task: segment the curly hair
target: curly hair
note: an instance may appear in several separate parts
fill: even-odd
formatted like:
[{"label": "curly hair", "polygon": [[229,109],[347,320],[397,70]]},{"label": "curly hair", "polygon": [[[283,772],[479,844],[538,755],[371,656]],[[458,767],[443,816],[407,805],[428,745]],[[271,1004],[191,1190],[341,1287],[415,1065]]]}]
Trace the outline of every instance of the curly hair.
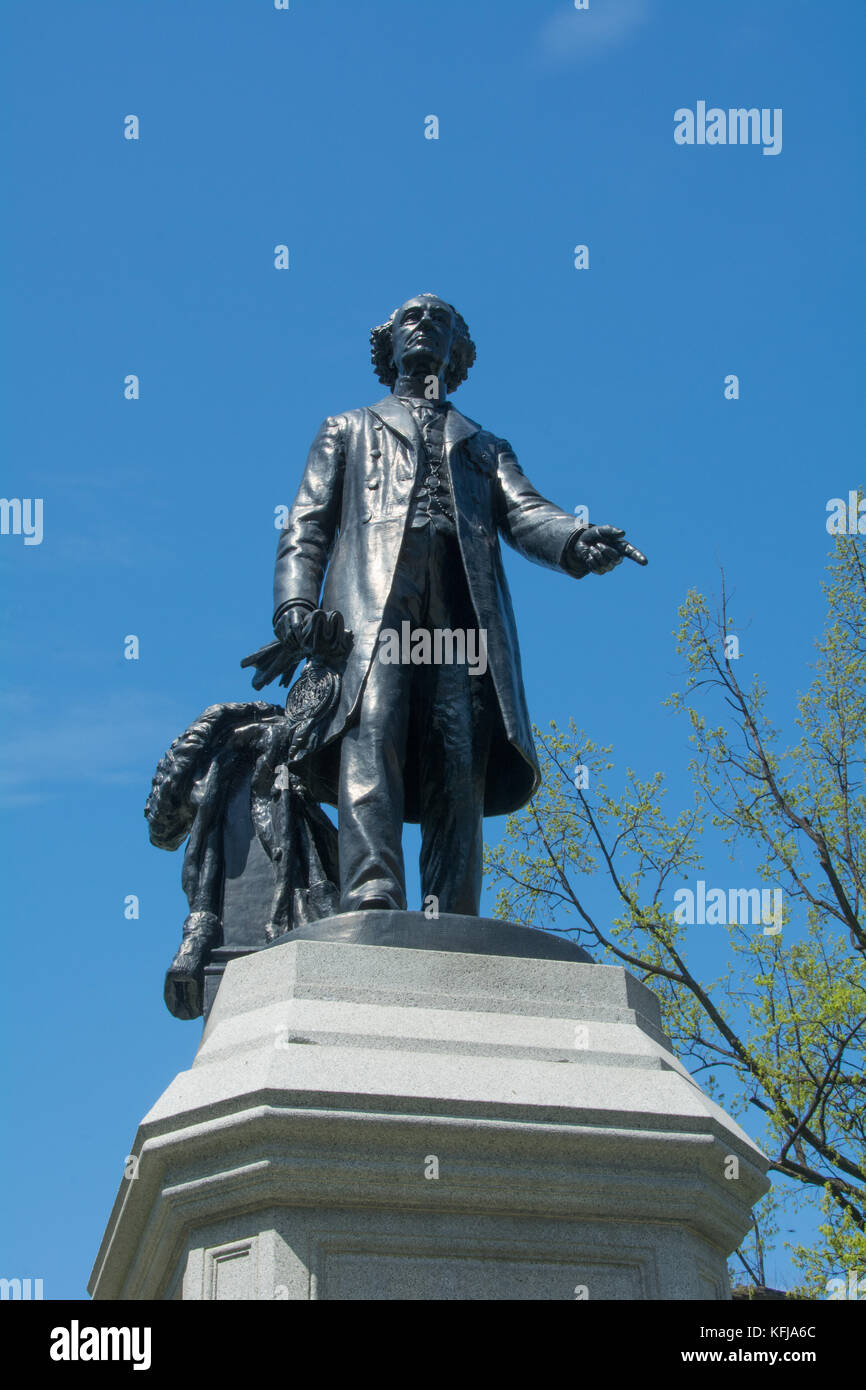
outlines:
[{"label": "curly hair", "polygon": [[[476,357],[476,347],[470,336],[466,322],[453,306],[442,300],[455,316],[455,336],[444,380],[446,391],[452,393],[465,380]],[[390,388],[397,381],[397,371],[393,359],[393,327],[399,308],[394,310],[386,322],[372,329],[370,335],[372,363],[379,381]],[[423,295],[417,297],[440,298],[433,295]]]}]

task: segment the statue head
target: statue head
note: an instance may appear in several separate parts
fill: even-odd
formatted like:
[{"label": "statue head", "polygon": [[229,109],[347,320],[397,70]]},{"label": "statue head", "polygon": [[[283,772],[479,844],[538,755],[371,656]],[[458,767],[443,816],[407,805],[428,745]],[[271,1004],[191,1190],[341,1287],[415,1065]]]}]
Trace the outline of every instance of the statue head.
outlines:
[{"label": "statue head", "polygon": [[452,392],[464,381],[475,359],[476,351],[465,320],[451,305],[432,294],[422,294],[407,301],[392,313],[389,319],[371,331],[372,360],[378,379],[389,387],[393,387],[399,376],[443,376],[446,392]]}]

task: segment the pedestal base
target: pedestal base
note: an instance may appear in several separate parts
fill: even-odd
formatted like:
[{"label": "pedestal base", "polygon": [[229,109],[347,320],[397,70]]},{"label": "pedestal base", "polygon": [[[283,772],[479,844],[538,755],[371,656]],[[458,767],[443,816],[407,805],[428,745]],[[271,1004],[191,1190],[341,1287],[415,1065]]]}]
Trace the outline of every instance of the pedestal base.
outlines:
[{"label": "pedestal base", "polygon": [[140,1158],[136,1178],[122,1183],[90,1282],[96,1299],[721,1299],[729,1297],[725,1260],[748,1230],[752,1204],[766,1191],[765,1160],[744,1133],[693,1082],[661,1034],[656,996],[620,968],[566,961],[309,940],[290,941],[229,963],[192,1068],[179,1075],[143,1121],[132,1152]]}]

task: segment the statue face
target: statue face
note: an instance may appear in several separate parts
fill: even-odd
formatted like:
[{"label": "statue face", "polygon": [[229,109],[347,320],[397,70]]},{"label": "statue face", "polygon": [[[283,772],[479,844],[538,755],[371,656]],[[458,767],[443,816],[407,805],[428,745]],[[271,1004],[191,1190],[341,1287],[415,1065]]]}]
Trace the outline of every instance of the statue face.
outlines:
[{"label": "statue face", "polygon": [[392,329],[393,359],[399,374],[405,376],[438,375],[448,362],[455,334],[455,319],[451,308],[435,296],[422,295],[407,301],[397,312]]}]

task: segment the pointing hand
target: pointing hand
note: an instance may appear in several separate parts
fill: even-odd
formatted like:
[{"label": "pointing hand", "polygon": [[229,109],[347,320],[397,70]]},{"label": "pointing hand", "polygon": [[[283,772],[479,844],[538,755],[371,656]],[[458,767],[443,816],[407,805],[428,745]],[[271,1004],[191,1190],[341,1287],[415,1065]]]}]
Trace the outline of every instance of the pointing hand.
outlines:
[{"label": "pointing hand", "polygon": [[572,557],[582,562],[587,569],[597,574],[604,574],[609,572],[622,562],[625,557],[643,566],[648,563],[646,558],[642,553],[625,541],[625,531],[609,524],[589,527],[581,533],[571,552]]}]

